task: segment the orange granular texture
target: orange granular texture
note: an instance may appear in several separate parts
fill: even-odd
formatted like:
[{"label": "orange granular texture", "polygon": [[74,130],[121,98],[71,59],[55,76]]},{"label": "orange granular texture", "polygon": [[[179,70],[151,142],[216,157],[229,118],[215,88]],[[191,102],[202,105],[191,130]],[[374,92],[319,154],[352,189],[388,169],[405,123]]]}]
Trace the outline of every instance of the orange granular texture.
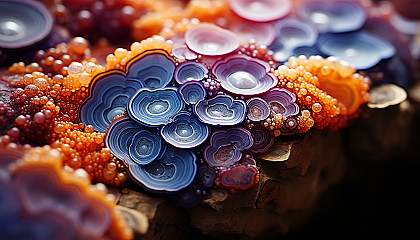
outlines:
[{"label": "orange granular texture", "polygon": [[107,55],[106,60],[107,64],[105,67],[106,70],[116,69],[125,70],[127,65],[133,58],[137,58],[140,54],[146,51],[159,49],[164,51],[170,54],[173,45],[172,41],[166,41],[163,37],[159,36],[154,36],[149,38],[148,38],[139,42],[135,42],[130,45],[130,50],[123,48],[117,48],[113,54]]},{"label": "orange granular texture", "polygon": [[[325,59],[319,56],[311,56],[309,59],[303,56],[297,57],[291,57],[288,62],[290,67],[282,66],[272,72],[278,77],[279,81],[278,86],[286,88],[293,92],[297,95],[297,101],[300,106],[309,110],[314,121],[314,126],[319,129],[327,128],[336,129],[346,126],[348,120],[356,116],[360,106],[368,101],[369,79],[357,73],[355,69],[347,63],[336,58],[332,57]],[[307,123],[301,118],[302,122],[298,120],[301,132],[307,131],[312,122]]]},{"label": "orange granular texture", "polygon": [[[75,169],[82,168],[88,172],[91,180],[95,182],[101,182],[117,186],[123,185],[128,176],[121,162],[110,155],[110,150],[104,147],[103,138],[105,134],[94,132],[93,126],[85,126],[79,122],[77,114],[80,106],[89,94],[88,87],[94,76],[105,71],[105,67],[98,64],[87,54],[79,53],[80,61],[73,61],[65,68],[66,72],[53,75],[44,73],[42,67],[37,63],[28,64],[18,63],[12,65],[8,71],[16,77],[11,77],[9,83],[21,90],[15,90],[14,97],[15,108],[23,112],[27,112],[26,115],[18,115],[15,120],[15,127],[10,133],[12,141],[20,142],[12,136],[25,134],[26,139],[31,139],[32,136],[43,138],[49,144],[63,154],[63,164]],[[90,52],[87,41],[77,36],[67,45],[60,44],[46,53],[57,54],[58,50],[69,53],[74,47],[82,48],[84,53]],[[131,48],[137,53],[158,46],[170,50],[170,44],[159,38],[153,38],[153,41],[143,41],[137,46],[135,42]],[[127,57],[131,59],[134,55],[126,56],[117,49],[116,54],[120,63]],[[35,139],[34,142],[42,142]]]}]

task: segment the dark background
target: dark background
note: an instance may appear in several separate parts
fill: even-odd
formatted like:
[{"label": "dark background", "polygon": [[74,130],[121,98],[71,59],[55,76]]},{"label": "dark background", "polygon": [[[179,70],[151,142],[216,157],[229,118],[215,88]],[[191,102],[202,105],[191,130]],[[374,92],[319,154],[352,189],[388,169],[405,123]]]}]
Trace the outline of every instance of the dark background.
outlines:
[{"label": "dark background", "polygon": [[[284,239],[376,239],[384,237],[411,238],[418,236],[418,230],[420,211],[419,171],[420,165],[418,159],[398,159],[394,158],[368,164],[359,162],[356,160],[348,165],[348,169],[342,183],[327,192],[320,200],[320,206],[313,217],[304,225],[291,231]],[[276,236],[266,236],[272,239]]]}]

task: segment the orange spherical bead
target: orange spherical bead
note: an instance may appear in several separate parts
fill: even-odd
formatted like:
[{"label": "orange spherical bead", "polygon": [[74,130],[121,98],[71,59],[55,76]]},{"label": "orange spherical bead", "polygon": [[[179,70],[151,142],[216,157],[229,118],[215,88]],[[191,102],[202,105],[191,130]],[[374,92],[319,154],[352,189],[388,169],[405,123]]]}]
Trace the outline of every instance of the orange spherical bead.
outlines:
[{"label": "orange spherical bead", "polygon": [[88,48],[89,44],[87,40],[81,37],[74,37],[69,43],[69,50],[79,55],[84,54],[85,50]]}]

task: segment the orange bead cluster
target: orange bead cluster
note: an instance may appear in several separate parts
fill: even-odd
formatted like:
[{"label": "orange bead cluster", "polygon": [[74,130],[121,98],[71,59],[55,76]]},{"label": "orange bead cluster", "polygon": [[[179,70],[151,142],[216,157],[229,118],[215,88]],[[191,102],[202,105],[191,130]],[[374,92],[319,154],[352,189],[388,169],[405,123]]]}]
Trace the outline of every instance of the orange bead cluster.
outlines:
[{"label": "orange bead cluster", "polygon": [[36,58],[40,65],[43,69],[45,73],[61,74],[66,75],[68,66],[74,61],[80,61],[83,59],[90,59],[90,54],[89,43],[83,38],[79,37],[75,37],[68,43],[59,43],[56,47],[50,48],[45,51],[40,49],[36,54]]},{"label": "orange bead cluster", "polygon": [[52,123],[59,110],[55,108],[54,102],[48,93],[49,87],[49,79],[44,73],[38,72],[34,72],[31,74],[26,74],[2,75],[0,79],[6,81],[1,84],[9,84],[10,94],[6,101],[1,103],[0,114],[0,119],[6,120],[3,125],[7,135],[2,136],[6,142],[27,143],[38,145],[45,144],[44,136],[47,130],[47,125]]},{"label": "orange bead cluster", "polygon": [[187,18],[184,18],[179,21],[178,21],[174,24],[169,25],[164,27],[160,32],[158,35],[163,37],[166,39],[171,39],[176,42],[178,41],[183,42],[185,33],[190,29],[200,24],[200,20],[196,18],[190,18],[192,19]]},{"label": "orange bead cluster", "polygon": [[256,44],[252,39],[249,43],[244,44],[243,43],[239,49],[238,53],[242,53],[247,55],[251,57],[260,59],[269,63],[272,68],[273,68],[277,67],[279,63],[274,59],[272,51],[267,49],[267,46],[263,45]]},{"label": "orange bead cluster", "polygon": [[163,37],[155,35],[157,36],[150,37],[140,42],[136,42],[132,43],[129,50],[123,48],[119,48],[115,49],[114,53],[107,55],[106,60],[107,64],[105,67],[106,70],[115,69],[119,69],[124,71],[126,65],[131,59],[140,54],[148,50],[157,49],[161,49],[171,54],[172,45],[173,45],[172,41],[166,41]]},{"label": "orange bead cluster", "polygon": [[[45,78],[50,85],[58,84],[66,92],[79,90],[83,86],[88,86],[93,76],[105,70],[102,66],[98,65],[95,58],[91,57],[91,52],[88,41],[86,39],[79,37],[75,37],[68,43],[60,43],[55,48],[51,48],[46,51],[40,50],[37,52],[36,57],[39,63],[31,63],[26,66],[23,62],[13,64],[8,70],[12,73],[26,73],[43,72],[46,76]],[[27,82],[18,82],[14,85],[21,85]]]},{"label": "orange bead cluster", "polygon": [[[28,73],[22,77],[13,78],[13,81],[8,81],[13,85],[22,87],[29,91],[31,95],[25,95],[28,97],[34,97],[35,102],[39,97],[32,94],[39,92],[54,101],[55,105],[60,108],[62,114],[59,115],[60,120],[73,122],[77,121],[77,109],[87,96],[89,83],[94,76],[99,73],[105,71],[104,67],[96,63],[96,59],[91,57],[89,53],[88,42],[84,39],[80,37],[76,37],[71,40],[69,44],[62,43],[53,48],[49,49],[40,60],[42,67],[37,63],[32,63],[25,67],[23,63],[14,64],[9,68],[9,72],[14,73]],[[55,75],[48,71],[49,66],[45,66],[45,60],[54,57],[68,60],[53,60],[60,63],[61,69],[56,71],[52,69],[52,72],[59,72]],[[45,73],[34,71],[34,66],[38,66],[37,70],[46,69]],[[74,60],[78,59],[80,62]]]},{"label": "orange bead cluster", "polygon": [[38,71],[38,72],[42,72],[43,70],[41,66],[37,63],[34,63],[36,62],[27,65],[26,66],[24,62],[19,62],[11,65],[8,70],[11,72],[16,73],[30,73]]},{"label": "orange bead cluster", "polygon": [[104,133],[97,133],[91,125],[84,126],[82,123],[76,124],[69,122],[56,121],[54,124],[50,125],[50,132],[47,136],[52,147],[60,151],[64,156],[64,164],[69,166],[74,169],[83,168],[90,176],[90,178],[96,181],[110,184],[115,186],[119,186],[127,180],[127,175],[121,162],[112,156],[110,150],[104,147]]},{"label": "orange bead cluster", "polygon": [[[80,60],[67,63],[57,75],[37,71],[45,68],[43,60],[51,56],[41,59],[39,63],[32,63],[26,66],[22,63],[13,64],[6,73],[1,76],[2,84],[9,84],[11,94],[3,97],[9,101],[0,101],[0,122],[6,131],[0,138],[2,145],[13,144],[23,145],[27,144],[34,145],[40,145],[49,144],[63,154],[64,165],[74,168],[83,168],[89,173],[91,180],[119,186],[125,182],[127,175],[122,164],[111,156],[110,150],[104,147],[103,140],[104,134],[94,132],[93,127],[79,124],[77,115],[78,109],[88,95],[88,86],[93,76],[106,70],[104,67],[95,63],[95,59],[91,58],[89,54],[90,50],[86,40],[77,36],[67,44],[60,44],[48,50],[47,53],[62,57],[68,54],[72,60],[76,58]],[[148,44],[143,43],[139,45],[147,50]],[[134,44],[133,49],[138,52],[139,48]]]},{"label": "orange bead cluster", "polygon": [[[311,56],[309,59],[303,56],[296,57],[291,57],[288,62],[290,67],[283,65],[272,72],[279,78],[278,86],[287,88],[296,94],[298,104],[310,111],[311,118],[300,116],[299,125],[303,131],[312,125],[319,129],[327,128],[336,129],[343,127],[347,124],[348,119],[354,117],[357,111],[362,104],[368,101],[369,79],[358,74],[354,68],[347,63],[336,58],[332,57],[325,59],[319,56]],[[306,124],[307,120],[313,118],[314,125],[311,120]],[[344,88],[347,91],[340,91]]]},{"label": "orange bead cluster", "polygon": [[[298,116],[290,116],[287,118],[278,113],[272,112],[270,116],[263,122],[263,126],[274,132],[275,137],[276,137],[286,133],[282,132],[283,127],[288,128],[296,128],[296,133],[303,133],[307,131],[314,126],[315,122],[311,115],[311,111],[304,109],[306,110],[302,110]],[[298,126],[293,126],[296,124]]]},{"label": "orange bead cluster", "polygon": [[284,122],[286,119],[284,116],[279,113],[275,113],[274,111],[271,111],[270,116],[266,119],[263,122],[263,126],[269,129],[270,130],[278,130],[282,127]]},{"label": "orange bead cluster", "polygon": [[[318,56],[312,56],[308,61],[311,67],[310,69],[311,73],[318,77],[321,89],[331,94],[334,98],[338,99],[338,102],[343,105],[340,109],[342,115],[351,115],[355,113],[363,103],[367,102],[369,99],[367,91],[370,89],[370,79],[357,73],[355,68],[348,63],[339,59],[336,57],[329,57],[323,60]],[[306,65],[305,59],[301,57],[302,61],[296,61],[296,64]],[[290,59],[288,64],[293,63],[294,59]]]}]

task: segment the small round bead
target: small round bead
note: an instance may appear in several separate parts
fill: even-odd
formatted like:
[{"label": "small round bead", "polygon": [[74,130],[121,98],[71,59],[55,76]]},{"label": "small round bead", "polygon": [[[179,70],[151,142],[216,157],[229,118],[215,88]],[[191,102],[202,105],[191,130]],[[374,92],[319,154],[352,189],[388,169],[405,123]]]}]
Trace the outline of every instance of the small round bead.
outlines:
[{"label": "small round bead", "polygon": [[32,84],[34,80],[34,76],[33,78],[32,74],[25,74],[23,77],[23,83],[26,85]]},{"label": "small round bead", "polygon": [[127,50],[123,48],[117,48],[114,52],[114,54],[117,59],[120,59],[124,58],[127,54]]},{"label": "small round bead", "polygon": [[64,65],[63,61],[59,59],[57,60],[55,60],[52,65],[52,70],[55,72],[59,72],[62,68]]},{"label": "small round bead", "polygon": [[84,72],[80,74],[79,79],[80,84],[84,85],[88,85],[90,82],[91,78],[89,74],[85,72]]},{"label": "small round bead", "polygon": [[89,45],[86,39],[85,39],[81,37],[75,37],[70,41],[69,46],[70,51],[74,52],[75,53],[80,55],[83,54],[88,47]]},{"label": "small round bead", "polygon": [[46,118],[45,119],[45,115],[41,112],[37,112],[34,116],[34,118],[33,118],[35,122],[39,124],[44,123]]},{"label": "small round bead", "polygon": [[308,118],[306,121],[306,125],[309,129],[310,128],[314,125],[314,120],[312,118]]},{"label": "small round bead", "polygon": [[111,171],[115,171],[117,167],[117,166],[114,162],[110,162],[109,164],[108,162],[107,169]]},{"label": "small round bead", "polygon": [[84,70],[84,65],[78,62],[72,62],[68,68],[68,73],[71,77],[75,77],[76,78],[82,74]]},{"label": "small round bead", "polygon": [[36,86],[32,84],[30,84],[26,86],[24,92],[25,90],[25,94],[29,97],[34,97],[37,93],[38,95],[39,90],[40,89]]},{"label": "small round bead", "polygon": [[21,125],[25,124],[26,120],[26,117],[22,115],[20,115],[16,117],[15,122],[17,125]]},{"label": "small round bead", "polygon": [[7,132],[10,137],[13,138],[18,138],[20,135],[20,130],[16,127],[11,128],[8,132]]},{"label": "small round bead", "polygon": [[41,91],[45,91],[48,87],[49,85],[47,81],[48,80],[46,80],[43,78],[37,78],[34,82],[33,84],[38,87]]},{"label": "small round bead", "polygon": [[322,105],[319,103],[314,103],[312,106],[312,110],[317,113],[321,111],[322,109]]},{"label": "small round bead", "polygon": [[[90,11],[86,10],[81,10],[81,11],[77,13],[76,17],[76,21],[81,28],[84,29],[90,29],[94,24],[94,19]],[[84,52],[80,53],[78,54],[84,54],[82,53]]]},{"label": "small round bead", "polygon": [[61,124],[57,124],[54,128],[54,132],[56,133],[60,133],[64,131],[65,129],[63,125]]},{"label": "small round bead", "polygon": [[309,118],[310,116],[310,112],[307,110],[303,110],[302,112],[302,116],[305,118]]},{"label": "small round bead", "polygon": [[83,130],[87,133],[93,133],[94,131],[94,127],[92,125],[88,125],[84,127],[86,128]]}]

